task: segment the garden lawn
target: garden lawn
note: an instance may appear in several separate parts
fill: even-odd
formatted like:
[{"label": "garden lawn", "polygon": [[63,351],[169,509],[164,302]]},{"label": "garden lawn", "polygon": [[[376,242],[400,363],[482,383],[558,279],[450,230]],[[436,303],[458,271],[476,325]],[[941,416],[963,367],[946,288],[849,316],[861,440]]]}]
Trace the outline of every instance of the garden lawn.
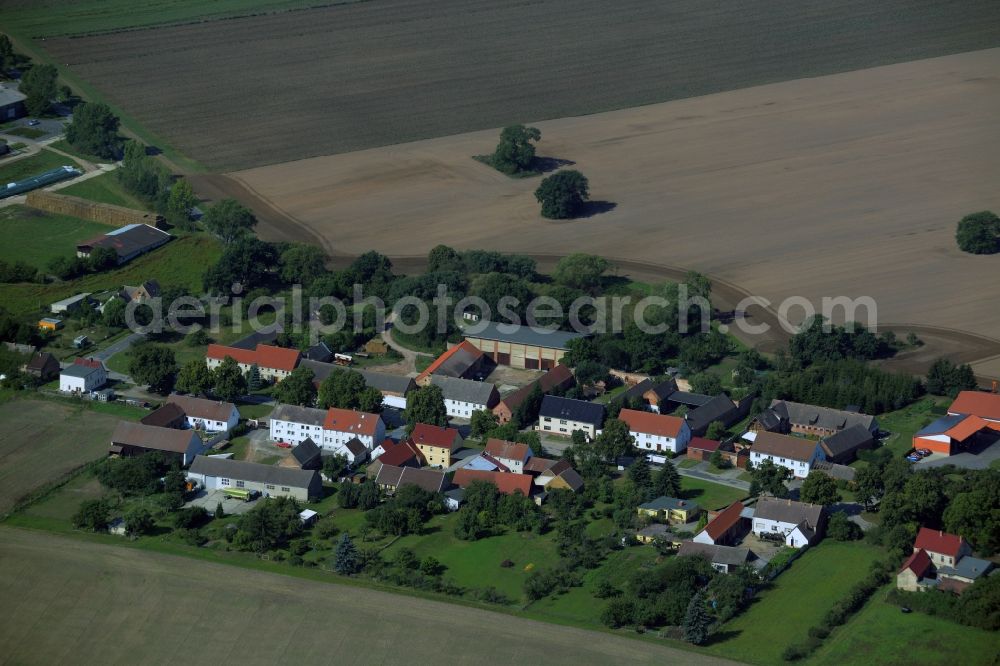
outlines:
[{"label": "garden lawn", "polygon": [[76,249],[76,244],[111,230],[112,227],[68,216],[47,213],[18,204],[0,209],[0,236],[5,240],[0,245],[0,260],[9,262],[22,261],[43,270],[52,259],[61,256],[74,256]]},{"label": "garden lawn", "polygon": [[[83,291],[98,292],[108,289],[116,289],[125,284],[138,284],[146,280],[156,279],[162,287],[175,286],[186,287],[196,294],[203,291],[202,276],[207,267],[214,264],[221,254],[222,248],[218,241],[206,234],[196,234],[175,239],[164,246],[141,256],[114,270],[84,276],[75,280],[46,284],[29,283],[0,285],[0,302],[15,315],[24,315],[46,307],[51,303]],[[16,250],[27,243],[21,238],[17,243],[11,243],[4,251]],[[100,225],[102,232],[110,228]]]},{"label": "garden lawn", "polygon": [[811,548],[774,580],[772,588],[761,593],[744,613],[720,628],[709,650],[723,656],[756,664],[782,664],[782,653],[789,644],[805,641],[809,627],[819,625],[826,612],[845,595],[849,588],[867,575],[870,564],[882,554],[880,550],[860,542],[840,543],[828,539],[815,547]]},{"label": "garden lawn", "polygon": [[[559,558],[553,541],[554,530],[544,535],[513,532],[474,541],[464,541],[455,537],[454,528],[459,514],[454,513],[434,517],[425,525],[425,534],[406,536],[396,541],[382,553],[390,561],[398,550],[404,547],[412,549],[418,558],[433,556],[448,568],[444,575],[462,587],[477,588],[495,587],[513,601],[523,598],[523,583],[532,569],[553,566]],[[505,569],[499,565],[508,558],[515,564]],[[341,525],[335,513],[335,524]]]},{"label": "garden lawn", "polygon": [[695,501],[704,509],[712,510],[725,507],[746,496],[746,492],[736,488],[687,476],[681,476],[681,484],[683,499]]},{"label": "garden lawn", "polygon": [[913,436],[920,429],[946,414],[945,407],[950,401],[946,398],[925,397],[921,400],[910,405],[900,410],[883,414],[877,417],[881,429],[892,433],[884,445],[890,447],[894,454],[901,456],[911,449]]},{"label": "garden lawn", "polygon": [[42,173],[66,165],[77,166],[71,159],[48,150],[43,149],[34,155],[3,164],[0,168],[0,183],[4,184],[38,175]]},{"label": "garden lawn", "polygon": [[116,205],[139,210],[148,210],[149,208],[140,200],[126,191],[119,182],[116,173],[109,172],[79,182],[58,191],[59,194],[70,195],[97,202]]},{"label": "garden lawn", "polygon": [[547,597],[532,604],[529,609],[532,614],[578,625],[601,625],[600,617],[607,600],[598,599],[593,595],[597,587],[603,581],[609,582],[620,590],[625,589],[626,584],[633,572],[652,566],[658,557],[657,551],[651,546],[639,546],[612,552],[598,568],[585,572],[583,585],[553,597]]},{"label": "garden lawn", "polygon": [[1000,637],[995,633],[958,624],[943,618],[930,616],[917,612],[903,614],[899,608],[883,601],[888,586],[876,594],[861,611],[829,637],[808,663],[820,666],[839,666],[843,664],[877,664],[881,666],[940,665],[965,665],[993,663],[1000,647]]}]

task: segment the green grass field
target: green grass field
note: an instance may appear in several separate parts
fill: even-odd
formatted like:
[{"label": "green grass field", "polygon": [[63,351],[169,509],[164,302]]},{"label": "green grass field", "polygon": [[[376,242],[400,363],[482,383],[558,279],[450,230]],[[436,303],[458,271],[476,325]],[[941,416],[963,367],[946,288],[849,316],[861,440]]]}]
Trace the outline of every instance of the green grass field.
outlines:
[{"label": "green grass field", "polygon": [[114,229],[109,226],[72,217],[43,212],[20,205],[13,205],[0,209],[0,236],[6,240],[0,246],[0,259],[8,262],[23,261],[43,270],[51,260],[57,257],[75,255],[75,244]]},{"label": "green grass field", "polygon": [[[944,415],[942,409],[951,402],[946,398],[927,397],[900,410],[877,416],[881,429],[893,432],[885,443],[895,454],[902,455],[912,447],[912,439],[914,434],[923,427]],[[936,407],[939,413],[933,413]]]},{"label": "green grass field", "polygon": [[31,127],[15,127],[13,128],[3,130],[3,133],[16,136],[24,137],[30,139],[35,139],[39,137],[44,136],[47,132]]},{"label": "green grass field", "polygon": [[101,413],[78,406],[43,400],[21,399],[0,404],[0,470],[0,516],[9,511],[20,498],[58,480],[73,469],[106,454],[111,433],[119,419],[113,415]]},{"label": "green grass field", "polygon": [[723,626],[709,650],[719,655],[756,664],[782,664],[781,654],[788,644],[806,640],[808,628],[819,623],[820,619],[849,588],[867,574],[870,563],[878,558],[880,550],[858,542],[840,543],[827,540],[805,553],[774,581],[774,587],[762,593],[743,614]]},{"label": "green grass field", "polygon": [[140,210],[146,210],[150,209],[142,201],[125,191],[118,181],[115,172],[110,172],[102,175],[87,179],[58,191],[62,194],[71,195],[97,202],[117,205]]},{"label": "green grass field", "polygon": [[175,239],[164,246],[137,258],[120,268],[102,273],[89,275],[67,282],[44,284],[0,284],[0,302],[14,314],[25,314],[37,311],[53,302],[83,291],[98,292],[128,284],[137,284],[145,280],[156,279],[163,285],[188,287],[195,293],[202,293],[202,277],[206,268],[216,262],[221,254],[221,245],[212,237],[202,234],[196,234]]},{"label": "green grass field", "polygon": [[84,160],[95,163],[108,163],[113,161],[93,154],[87,153],[75,147],[65,139],[61,139],[49,144],[51,148],[76,156]]},{"label": "green grass field", "polygon": [[704,509],[714,509],[723,508],[746,496],[745,492],[736,488],[685,476],[681,476],[681,485],[685,499],[695,501]]},{"label": "green grass field", "polygon": [[5,30],[31,37],[44,37],[114,31],[169,24],[190,23],[266,13],[275,13],[304,8],[348,3],[353,0],[326,1],[320,0],[214,0],[210,3],[199,0],[167,0],[154,3],[134,3],[127,0],[85,0],[69,3],[59,0],[31,0],[11,3],[4,11]]},{"label": "green grass field", "polygon": [[7,183],[34,176],[64,165],[76,166],[74,162],[66,157],[47,150],[43,149],[36,154],[9,162],[0,161],[0,183]]},{"label": "green grass field", "polygon": [[898,607],[887,603],[883,600],[888,587],[875,595],[864,608],[842,627],[837,629],[807,663],[819,666],[839,666],[843,664],[877,664],[881,666],[942,665],[959,665],[966,666],[995,664],[996,656],[1000,650],[1000,637],[994,633],[958,624],[945,619],[917,613],[903,614]]}]

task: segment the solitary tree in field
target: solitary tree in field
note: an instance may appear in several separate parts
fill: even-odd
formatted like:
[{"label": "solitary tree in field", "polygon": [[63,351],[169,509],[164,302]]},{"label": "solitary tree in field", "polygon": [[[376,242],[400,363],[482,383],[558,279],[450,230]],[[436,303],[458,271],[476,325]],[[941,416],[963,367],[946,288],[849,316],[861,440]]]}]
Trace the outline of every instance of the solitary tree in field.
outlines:
[{"label": "solitary tree in field", "polygon": [[73,121],[66,127],[66,138],[71,145],[84,152],[108,159],[115,159],[119,154],[121,142],[118,132],[120,122],[108,106],[102,103],[84,103],[74,110]]},{"label": "solitary tree in field", "polygon": [[538,141],[541,135],[539,129],[522,125],[508,126],[502,130],[499,143],[492,157],[492,165],[499,171],[509,174],[516,174],[530,170],[535,157],[535,148],[531,141]]},{"label": "solitary tree in field", "polygon": [[966,252],[976,254],[991,254],[1000,252],[1000,217],[990,211],[982,211],[964,216],[958,224],[956,238],[959,248]]},{"label": "solitary tree in field", "polygon": [[230,243],[250,233],[253,228],[257,224],[257,220],[251,211],[234,199],[223,199],[207,210],[203,218],[203,223],[208,230],[217,236],[225,243]]},{"label": "solitary tree in field", "polygon": [[589,187],[588,180],[577,170],[567,170],[558,172],[544,179],[535,192],[536,199],[542,204],[541,213],[544,217],[551,219],[570,219],[579,213],[584,203],[589,197]]}]

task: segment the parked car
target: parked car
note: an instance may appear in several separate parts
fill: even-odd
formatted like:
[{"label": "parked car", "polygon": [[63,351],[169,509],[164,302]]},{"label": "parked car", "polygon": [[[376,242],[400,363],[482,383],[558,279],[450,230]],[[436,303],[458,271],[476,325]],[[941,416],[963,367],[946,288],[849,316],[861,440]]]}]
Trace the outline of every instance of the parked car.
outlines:
[{"label": "parked car", "polygon": [[922,449],[917,449],[919,450],[915,451],[923,457],[926,457],[932,455],[932,451],[928,449],[924,448]]},{"label": "parked car", "polygon": [[292,448],[292,444],[285,442],[277,442],[276,445],[280,448],[288,449]]},{"label": "parked car", "polygon": [[922,457],[912,454],[907,456],[906,455],[906,460],[915,463],[920,461]]},{"label": "parked car", "polygon": [[30,126],[36,126],[40,124],[40,121],[36,119],[31,119],[27,121],[27,125]]}]

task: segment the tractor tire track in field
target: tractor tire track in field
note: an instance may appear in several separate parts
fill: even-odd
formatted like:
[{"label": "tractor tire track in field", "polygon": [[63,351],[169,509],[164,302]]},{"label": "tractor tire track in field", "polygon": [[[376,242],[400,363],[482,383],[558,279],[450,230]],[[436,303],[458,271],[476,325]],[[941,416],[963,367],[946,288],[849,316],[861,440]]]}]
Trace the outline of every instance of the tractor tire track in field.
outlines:
[{"label": "tractor tire track in field", "polygon": [[[224,198],[235,198],[248,207],[258,218],[257,234],[266,240],[315,244],[323,248],[331,258],[331,266],[340,268],[349,264],[356,255],[338,251],[331,241],[262,196],[240,179],[220,174],[186,176],[200,197],[214,201]],[[906,323],[880,323],[879,332],[890,330],[902,338],[913,331],[925,345],[875,363],[887,370],[923,376],[936,358],[945,357],[957,363],[974,363],[1000,356],[1000,340],[969,332],[944,327]],[[765,334],[749,336],[734,325],[730,331],[742,342],[763,352],[774,352],[786,346],[791,336],[785,329],[778,314],[773,308],[754,304],[744,312],[744,317],[753,325],[765,324],[770,328]],[[612,263],[617,274],[642,282],[681,281],[691,270],[678,266],[604,255]],[[713,305],[722,312],[734,311],[739,303],[756,295],[732,282],[707,274],[711,282]],[[426,269],[427,255],[388,255],[396,271],[406,274],[421,272]],[[551,270],[565,254],[527,253],[543,272]],[[977,374],[977,380],[984,386],[988,386],[999,377]]]}]

